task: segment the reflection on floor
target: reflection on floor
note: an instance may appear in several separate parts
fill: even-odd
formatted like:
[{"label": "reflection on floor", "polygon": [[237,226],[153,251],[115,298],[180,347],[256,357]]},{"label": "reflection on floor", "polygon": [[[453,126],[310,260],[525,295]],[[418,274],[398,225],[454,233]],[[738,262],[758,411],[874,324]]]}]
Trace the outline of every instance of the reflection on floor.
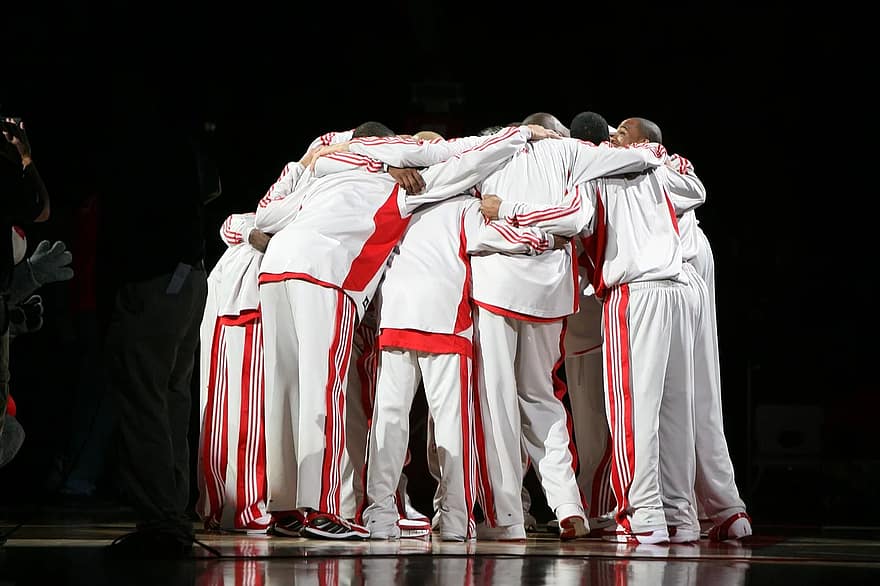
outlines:
[{"label": "reflection on floor", "polygon": [[[880,584],[880,540],[758,532],[756,536],[742,542],[712,543],[705,540],[693,545],[654,546],[614,544],[595,539],[561,542],[549,533],[533,533],[525,543],[478,542],[448,543],[427,539],[388,541],[337,542],[297,538],[198,533],[198,539],[222,553],[221,558],[198,546],[192,560],[172,562],[119,562],[106,560],[102,549],[115,537],[134,528],[130,523],[74,523],[55,525],[45,523],[24,525],[14,531],[0,551],[0,586],[27,584],[64,585],[140,584],[210,586],[246,586],[301,584],[328,586],[355,584],[391,584],[503,586],[521,584],[637,586],[645,585],[694,586],[739,586],[758,584]],[[1,529],[5,534],[14,528],[8,525]]]}]

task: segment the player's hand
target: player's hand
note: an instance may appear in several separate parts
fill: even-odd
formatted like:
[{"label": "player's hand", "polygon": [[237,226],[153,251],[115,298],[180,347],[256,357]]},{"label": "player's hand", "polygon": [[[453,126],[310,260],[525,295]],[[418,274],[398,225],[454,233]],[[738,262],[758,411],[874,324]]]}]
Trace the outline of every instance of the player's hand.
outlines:
[{"label": "player's hand", "polygon": [[554,242],[552,248],[552,249],[556,250],[563,249],[571,242],[571,238],[568,238],[554,234],[553,237]]},{"label": "player's hand", "polygon": [[311,167],[316,154],[321,147],[314,147],[306,152],[306,154],[301,158],[299,162],[303,167],[307,168]]},{"label": "player's hand", "polygon": [[248,241],[253,248],[261,252],[266,252],[270,240],[272,235],[263,232],[255,228],[251,230],[248,236]]},{"label": "player's hand", "polygon": [[406,190],[407,194],[416,194],[421,193],[424,189],[426,184],[420,172],[414,168],[401,168],[389,166],[388,173],[394,178],[396,182]]},{"label": "player's hand", "polygon": [[481,199],[480,210],[484,217],[488,221],[497,220],[499,216],[499,212],[502,199],[496,195],[489,194],[487,195],[483,195]]},{"label": "player's hand", "polygon": [[307,167],[314,171],[315,164],[318,158],[338,152],[348,152],[349,150],[350,141],[346,141],[341,143],[321,147],[316,150],[308,164]]},{"label": "player's hand", "polygon": [[533,141],[541,140],[547,138],[563,138],[560,134],[554,130],[548,129],[542,126],[534,124],[530,124],[528,125],[532,135],[530,140]]}]

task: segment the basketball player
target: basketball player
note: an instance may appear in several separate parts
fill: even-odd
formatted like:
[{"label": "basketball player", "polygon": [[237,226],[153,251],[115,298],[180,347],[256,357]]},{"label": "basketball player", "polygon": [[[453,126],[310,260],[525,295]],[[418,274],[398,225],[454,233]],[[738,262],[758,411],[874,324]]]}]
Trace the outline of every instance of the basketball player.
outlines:
[{"label": "basketball player", "polygon": [[272,526],[273,520],[267,509],[266,501],[263,352],[262,319],[259,303],[258,277],[260,264],[269,236],[255,227],[258,215],[270,234],[295,214],[299,202],[292,196],[310,161],[310,156],[318,147],[349,139],[353,132],[327,133],[314,140],[301,160],[287,164],[279,177],[260,201],[256,212],[230,215],[221,226],[220,237],[228,247],[209,274],[207,302],[200,327],[200,441],[198,463],[199,496],[197,510],[207,528],[264,533]]},{"label": "basketball player", "polygon": [[468,194],[417,209],[393,256],[381,286],[380,347],[382,351],[375,409],[371,428],[367,475],[368,506],[363,516],[372,539],[399,538],[394,490],[402,469],[409,432],[410,406],[420,381],[424,383],[439,471],[436,506],[441,538],[446,541],[463,541],[476,537],[473,514],[475,466],[472,441],[473,402],[471,395],[471,366],[473,358],[469,255],[495,251],[510,254],[537,254],[566,243],[562,238],[555,242],[540,230],[512,228],[501,223],[486,224],[479,210],[479,200]]}]

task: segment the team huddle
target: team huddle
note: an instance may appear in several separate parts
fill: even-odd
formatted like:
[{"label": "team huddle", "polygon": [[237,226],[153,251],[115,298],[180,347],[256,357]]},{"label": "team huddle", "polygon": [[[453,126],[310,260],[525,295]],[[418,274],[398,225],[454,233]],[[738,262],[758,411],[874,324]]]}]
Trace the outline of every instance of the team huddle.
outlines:
[{"label": "team huddle", "polygon": [[[376,121],[314,139],[301,160],[289,163],[253,212],[229,215],[219,232],[228,247],[209,275],[207,304],[201,326],[199,488],[198,512],[208,528],[326,539],[392,539],[433,535],[445,541],[525,540],[528,511],[522,483],[530,467],[535,471],[561,540],[595,536],[618,542],[681,543],[699,540],[702,522],[713,540],[737,539],[751,535],[751,522],[736,487],[722,423],[712,252],[694,214],[707,195],[689,160],[667,152],[655,123],[631,117],[612,130],[601,117],[575,119],[570,130],[549,114],[536,113],[517,125],[488,129],[479,135],[446,139],[434,133],[398,135]],[[436,482],[431,519],[410,505],[403,468],[407,462],[411,405],[420,387],[428,405],[428,467]]]}]

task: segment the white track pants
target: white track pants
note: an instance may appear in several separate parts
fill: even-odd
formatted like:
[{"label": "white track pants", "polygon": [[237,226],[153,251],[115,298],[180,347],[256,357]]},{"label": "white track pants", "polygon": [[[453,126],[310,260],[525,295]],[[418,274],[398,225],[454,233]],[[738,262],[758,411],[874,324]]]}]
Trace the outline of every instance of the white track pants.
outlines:
[{"label": "white track pants", "polygon": [[611,290],[605,300],[603,320],[603,354],[605,361],[606,408],[612,441],[612,483],[618,508],[617,519],[620,524],[634,532],[664,529],[668,524],[698,530],[694,491],[695,463],[694,439],[692,335],[696,304],[692,291],[688,286],[668,281],[625,284]]},{"label": "white track pants", "polygon": [[266,528],[272,519],[267,511],[266,461],[264,432],[264,407],[262,326],[259,312],[255,311],[237,318],[212,316],[217,307],[210,308],[202,323],[200,373],[200,431],[198,461],[199,498],[197,508],[199,515],[208,523],[227,529]]},{"label": "white track pants", "polygon": [[399,349],[382,350],[370,438],[367,472],[367,498],[369,505],[364,513],[364,521],[381,526],[393,525],[398,519],[398,487],[409,441],[410,410],[415,393],[422,381],[431,418],[440,474],[438,511],[444,532],[467,536],[475,536],[473,513],[476,462],[472,452],[473,403],[471,393],[471,358],[458,354],[437,354]]},{"label": "white track pants", "polygon": [[523,523],[522,497],[521,492],[524,474],[521,442],[525,442],[526,449],[542,485],[548,505],[554,511],[561,505],[583,506],[583,500],[574,478],[573,441],[571,435],[571,420],[561,400],[566,386],[554,376],[562,360],[562,340],[564,320],[549,322],[531,322],[500,316],[478,307],[475,311],[475,326],[477,334],[479,363],[476,368],[479,391],[478,447],[481,475],[480,489],[484,513],[490,526],[505,526]]},{"label": "white track pants", "polygon": [[356,312],[353,302],[341,291],[298,280],[261,284],[261,300],[265,326],[264,335],[266,361],[267,447],[267,468],[270,511],[284,511],[296,508],[309,508],[342,516],[343,477],[346,445],[346,391]]}]

